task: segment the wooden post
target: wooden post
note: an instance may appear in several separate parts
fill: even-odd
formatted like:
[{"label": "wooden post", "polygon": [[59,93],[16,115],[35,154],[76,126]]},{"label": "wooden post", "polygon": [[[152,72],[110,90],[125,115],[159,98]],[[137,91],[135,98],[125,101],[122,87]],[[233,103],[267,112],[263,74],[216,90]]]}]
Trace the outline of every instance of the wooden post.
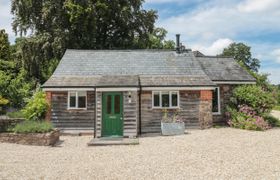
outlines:
[{"label": "wooden post", "polygon": [[51,103],[52,93],[50,91],[46,91],[46,100],[49,106],[48,107],[48,108],[45,119],[47,121],[51,121]]}]

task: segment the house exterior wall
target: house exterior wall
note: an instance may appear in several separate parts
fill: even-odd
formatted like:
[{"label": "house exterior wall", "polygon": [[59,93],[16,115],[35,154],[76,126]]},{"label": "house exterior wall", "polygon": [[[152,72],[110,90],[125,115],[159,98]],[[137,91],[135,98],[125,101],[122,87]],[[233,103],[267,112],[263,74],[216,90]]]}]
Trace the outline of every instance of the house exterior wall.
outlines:
[{"label": "house exterior wall", "polygon": [[[138,111],[139,113],[138,106],[138,92],[136,91],[124,91],[123,94],[123,135],[124,137],[137,136],[138,132],[137,133],[138,127]],[[102,92],[97,92],[96,95],[97,100],[96,111],[97,112],[96,117],[96,133],[95,135],[97,138],[102,136]],[[131,99],[131,101],[128,100]]]},{"label": "house exterior wall", "polygon": [[[205,93],[201,93],[201,91],[179,91],[180,97],[180,111],[179,113],[183,119],[185,123],[185,128],[206,128],[212,125],[212,95],[211,91],[206,91]],[[161,121],[163,113],[161,109],[152,109],[152,91],[142,91],[141,94],[141,133],[157,133],[161,132]],[[170,110],[173,111],[175,110]]]},{"label": "house exterior wall", "polygon": [[225,113],[226,107],[229,103],[230,102],[230,98],[232,95],[234,88],[238,86],[239,85],[222,84],[220,86],[219,84],[220,90],[220,103],[221,113],[218,115],[213,114],[213,124],[217,125],[221,125],[226,124],[226,120]]},{"label": "house exterior wall", "polygon": [[56,128],[63,129],[71,128],[72,129],[85,129],[89,130],[90,129],[94,130],[95,109],[95,92],[93,91],[87,91],[87,109],[75,110],[74,109],[70,110],[67,109],[68,105],[67,106],[68,96],[68,92],[51,92],[51,98],[50,105],[51,103],[50,115],[50,119]]}]

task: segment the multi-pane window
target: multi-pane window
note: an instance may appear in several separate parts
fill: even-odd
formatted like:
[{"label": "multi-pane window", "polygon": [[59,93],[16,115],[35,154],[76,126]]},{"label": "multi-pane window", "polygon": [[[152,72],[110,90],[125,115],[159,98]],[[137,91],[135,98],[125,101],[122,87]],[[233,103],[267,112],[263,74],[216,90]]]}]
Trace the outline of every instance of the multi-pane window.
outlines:
[{"label": "multi-pane window", "polygon": [[178,108],[179,106],[179,92],[177,91],[154,91],[153,94],[153,107],[156,108]]},{"label": "multi-pane window", "polygon": [[68,95],[68,108],[71,109],[82,109],[86,108],[86,92],[82,91],[73,92],[75,91],[71,92],[69,92]]},{"label": "multi-pane window", "polygon": [[213,94],[212,99],[212,112],[216,114],[219,114],[220,112],[220,93],[219,88],[215,88],[212,92],[213,93],[212,96]]}]

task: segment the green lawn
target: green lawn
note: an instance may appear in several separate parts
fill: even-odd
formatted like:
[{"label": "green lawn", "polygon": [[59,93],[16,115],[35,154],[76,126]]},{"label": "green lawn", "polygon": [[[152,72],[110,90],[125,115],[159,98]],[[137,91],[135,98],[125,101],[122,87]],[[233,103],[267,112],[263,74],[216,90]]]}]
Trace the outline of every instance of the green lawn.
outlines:
[{"label": "green lawn", "polygon": [[280,105],[276,106],[272,109],[279,111],[280,111]]}]

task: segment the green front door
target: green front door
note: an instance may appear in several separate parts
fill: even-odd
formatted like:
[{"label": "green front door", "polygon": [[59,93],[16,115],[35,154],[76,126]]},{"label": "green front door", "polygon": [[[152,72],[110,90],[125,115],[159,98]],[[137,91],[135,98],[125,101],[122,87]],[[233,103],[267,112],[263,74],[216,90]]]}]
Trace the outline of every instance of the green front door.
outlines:
[{"label": "green front door", "polygon": [[110,136],[123,136],[123,98],[122,93],[118,92],[104,92],[102,96],[102,135],[103,137]]}]

